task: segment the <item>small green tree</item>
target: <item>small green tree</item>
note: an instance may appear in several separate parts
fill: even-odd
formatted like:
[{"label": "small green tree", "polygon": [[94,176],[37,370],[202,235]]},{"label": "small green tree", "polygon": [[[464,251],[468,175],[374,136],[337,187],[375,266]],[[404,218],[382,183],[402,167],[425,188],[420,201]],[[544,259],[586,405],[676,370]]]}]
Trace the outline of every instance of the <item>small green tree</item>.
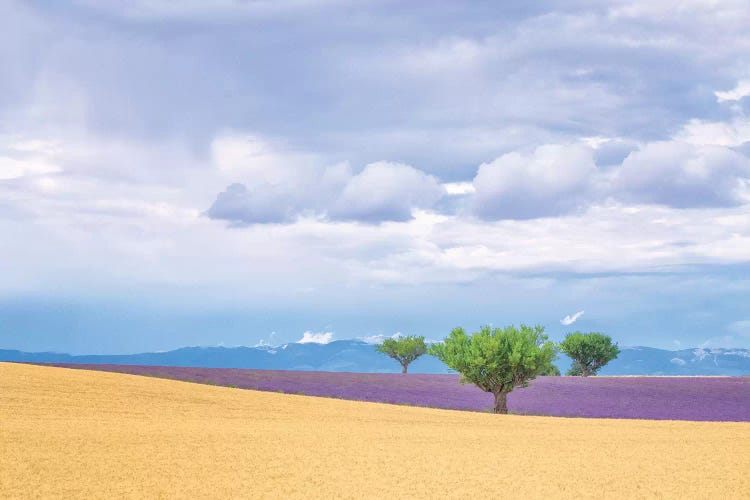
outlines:
[{"label": "small green tree", "polygon": [[427,347],[423,336],[402,336],[402,337],[386,339],[383,343],[376,345],[376,350],[398,361],[401,365],[403,374],[407,374],[408,365],[427,352]]},{"label": "small green tree", "polygon": [[561,374],[560,369],[554,364],[550,362],[550,364],[538,375],[545,376],[560,376]]},{"label": "small green tree", "polygon": [[616,358],[620,352],[616,343],[613,343],[611,337],[595,332],[586,333],[578,332],[574,332],[566,335],[565,339],[559,345],[561,351],[571,358],[573,362],[571,367],[566,375],[582,376],[587,377],[587,376],[596,375],[598,371],[610,361]]},{"label": "small green tree", "polygon": [[514,388],[527,386],[529,381],[549,369],[556,354],[555,344],[549,341],[542,326],[529,327],[522,324],[519,329],[511,325],[501,329],[485,326],[469,337],[462,328],[454,328],[443,344],[432,344],[429,352],[461,375],[461,383],[471,382],[481,389],[494,395],[494,413],[507,413],[507,396]]}]

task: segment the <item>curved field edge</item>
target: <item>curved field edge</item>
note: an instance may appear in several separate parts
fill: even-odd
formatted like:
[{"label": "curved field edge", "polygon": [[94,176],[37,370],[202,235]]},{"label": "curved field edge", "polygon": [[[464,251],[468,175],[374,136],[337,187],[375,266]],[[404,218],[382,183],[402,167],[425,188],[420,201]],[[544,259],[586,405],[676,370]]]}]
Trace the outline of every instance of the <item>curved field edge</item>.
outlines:
[{"label": "curved field edge", "polygon": [[750,454],[750,424],[504,416],[347,401],[217,387],[115,373],[0,363],[0,489],[0,497],[171,497],[273,497],[278,498],[343,497],[474,498],[478,497],[579,498],[738,498],[750,496]]},{"label": "curved field edge", "polygon": [[[526,388],[514,390],[508,400],[510,411],[515,414],[577,417],[710,421],[750,421],[750,377],[539,377]],[[247,389],[434,408],[479,411],[490,411],[493,397],[470,384],[460,384],[458,375],[392,374],[239,369],[113,365],[55,364],[54,366],[120,372]]]}]

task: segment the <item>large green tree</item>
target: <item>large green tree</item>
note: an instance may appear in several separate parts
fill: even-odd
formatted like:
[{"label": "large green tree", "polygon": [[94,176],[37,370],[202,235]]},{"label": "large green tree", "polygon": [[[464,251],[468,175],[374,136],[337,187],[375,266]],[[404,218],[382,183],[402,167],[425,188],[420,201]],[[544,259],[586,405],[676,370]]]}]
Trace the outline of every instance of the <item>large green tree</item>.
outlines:
[{"label": "large green tree", "polygon": [[610,361],[616,358],[620,351],[616,343],[613,343],[611,337],[595,332],[586,333],[578,332],[573,332],[566,335],[565,339],[559,345],[561,351],[571,358],[573,362],[571,368],[566,374],[584,377],[594,375],[604,366]]},{"label": "large green tree", "polygon": [[401,365],[403,374],[407,374],[408,365],[427,352],[427,348],[424,336],[400,336],[402,337],[386,339],[383,343],[376,345],[376,350],[398,361]]},{"label": "large green tree", "polygon": [[481,389],[494,395],[494,413],[507,413],[507,396],[514,388],[527,386],[528,382],[549,369],[556,354],[556,348],[553,342],[549,341],[542,326],[531,327],[524,325],[500,328],[482,327],[480,331],[468,336],[462,328],[455,328],[442,344],[433,344],[430,348],[430,353],[460,374],[462,383],[471,382]]}]

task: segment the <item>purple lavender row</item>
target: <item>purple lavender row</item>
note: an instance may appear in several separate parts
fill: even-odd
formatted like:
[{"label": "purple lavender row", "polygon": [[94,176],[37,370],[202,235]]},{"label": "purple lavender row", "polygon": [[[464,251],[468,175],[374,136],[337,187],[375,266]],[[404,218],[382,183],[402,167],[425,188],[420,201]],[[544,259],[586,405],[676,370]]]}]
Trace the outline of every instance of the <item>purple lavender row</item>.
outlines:
[{"label": "purple lavender row", "polygon": [[[750,421],[750,377],[539,377],[531,382],[529,387],[515,390],[508,396],[510,413],[573,417],[620,418],[709,421]],[[117,372],[256,390],[448,409],[480,411],[490,411],[493,401],[492,396],[469,384],[459,384],[459,375],[354,373],[236,369],[115,365],[53,364],[57,366]]]}]

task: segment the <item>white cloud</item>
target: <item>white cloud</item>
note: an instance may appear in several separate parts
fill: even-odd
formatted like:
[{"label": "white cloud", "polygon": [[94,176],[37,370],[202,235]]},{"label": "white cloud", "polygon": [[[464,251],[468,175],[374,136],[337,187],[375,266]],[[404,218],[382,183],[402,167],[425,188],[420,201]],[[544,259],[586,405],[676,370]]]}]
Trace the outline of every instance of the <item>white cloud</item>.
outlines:
[{"label": "white cloud", "polygon": [[[510,10],[506,27],[474,30],[476,17],[456,15],[446,25],[421,25],[420,36],[390,36],[425,18],[404,16],[402,24],[372,23],[374,30],[357,30],[355,44],[350,25],[305,24],[305,42],[291,59],[266,50],[281,26],[269,25],[240,40],[229,30],[203,26],[216,44],[204,52],[185,36],[158,40],[141,30],[94,15],[92,27],[76,21],[86,10],[65,12],[71,22],[59,23],[42,8],[0,7],[0,54],[4,69],[0,102],[1,121],[23,132],[23,136],[3,144],[0,191],[0,262],[6,262],[0,292],[69,290],[149,290],[161,285],[205,295],[205,301],[231,300],[238,290],[261,297],[266,290],[316,289],[316,295],[384,284],[457,283],[470,287],[477,280],[502,273],[673,271],[693,266],[746,263],[750,250],[750,230],[745,203],[749,190],[741,171],[727,165],[744,160],[726,150],[749,141],[750,128],[742,115],[714,122],[727,107],[714,104],[712,81],[734,81],[747,51],[747,1],[705,7],[674,1],[667,7],[644,1],[626,12],[578,10],[578,3],[550,12]],[[197,215],[233,183],[240,184],[234,202],[224,204],[222,217],[237,222],[282,221],[286,224],[232,231]],[[433,200],[442,192],[469,201],[484,220],[431,212]],[[682,78],[679,87],[660,73],[663,57]],[[660,154],[654,138],[679,130]],[[717,98],[738,99],[745,87],[739,84]],[[632,157],[617,180],[612,173],[630,152]],[[401,159],[403,164],[372,164],[379,158]],[[356,221],[400,220],[375,227]],[[252,61],[260,71],[250,73],[241,61]],[[22,19],[35,20],[21,37]],[[151,12],[164,14],[165,2]],[[549,278],[532,280],[543,288]],[[446,19],[439,9],[431,20]],[[383,12],[369,11],[375,21]]]},{"label": "white cloud", "polygon": [[[411,219],[413,210],[431,207],[445,194],[445,190],[434,177],[410,166],[396,163],[380,162],[368,164],[360,173],[353,175],[347,163],[341,163],[321,168],[315,164],[295,163],[282,155],[278,158],[269,153],[272,158],[264,160],[269,166],[242,167],[247,162],[253,163],[252,155],[232,153],[231,160],[220,160],[228,165],[237,165],[237,176],[249,180],[231,184],[217,196],[207,213],[210,218],[228,221],[236,225],[246,225],[258,223],[290,223],[304,215],[337,220],[376,223],[387,221],[405,221]],[[275,163],[279,162],[284,166],[276,170]],[[236,145],[229,149],[241,148]]]},{"label": "white cloud", "polygon": [[594,162],[591,148],[575,144],[570,146],[552,145],[539,146],[532,154],[523,154],[515,152],[503,155],[491,162],[480,165],[473,183],[476,192],[473,198],[473,212],[484,219],[525,219],[570,212],[579,207],[590,188],[593,177],[597,170]]},{"label": "white cloud", "polygon": [[[292,222],[307,207],[314,209],[318,203],[317,198],[332,195],[325,188],[325,183],[321,182],[327,171],[322,159],[316,155],[291,149],[283,145],[254,134],[231,131],[219,134],[211,143],[211,155],[212,163],[221,177],[231,182],[223,192],[219,193],[206,214],[211,218],[225,220],[238,225],[258,223],[269,223]],[[345,180],[350,175],[345,171]],[[313,184],[317,189],[308,189]]]},{"label": "white cloud", "polygon": [[749,96],[750,96],[750,80],[740,80],[737,84],[732,90],[728,91],[718,91],[714,93],[716,97],[718,102],[737,101]]},{"label": "white cloud", "polygon": [[269,189],[249,190],[243,183],[233,183],[227,187],[225,191],[218,194],[216,199],[207,212],[208,217],[215,219],[225,220],[238,225],[257,223],[274,223],[291,222],[295,219],[299,212],[296,206],[297,200],[287,194],[275,192]]},{"label": "white cloud", "polygon": [[697,119],[692,119],[682,127],[680,131],[675,135],[675,140],[688,143],[699,146],[709,145],[712,146],[735,147],[740,146],[750,141],[750,120],[742,116],[735,116],[727,121],[708,121]]},{"label": "white cloud", "polygon": [[436,178],[405,164],[385,162],[378,162],[367,165],[363,171],[351,179],[344,188],[339,198],[328,210],[328,215],[335,219],[344,220],[354,220],[374,222],[387,221],[404,221],[412,218],[412,210],[418,208],[429,208],[444,195],[445,191]]},{"label": "white cloud", "polygon": [[475,186],[470,182],[454,182],[452,183],[444,183],[443,187],[448,195],[461,195],[470,194],[475,192]]},{"label": "white cloud", "polygon": [[269,347],[275,345],[273,344],[272,344],[274,336],[276,335],[276,331],[269,333],[268,339],[264,339],[262,338],[252,347]]},{"label": "white cloud", "polygon": [[743,204],[746,200],[744,182],[750,178],[750,159],[735,151],[721,146],[698,146],[679,141],[651,142],[641,149],[630,154],[613,174],[613,190],[616,195],[625,201],[663,204],[678,208],[702,206],[731,206]]},{"label": "white cloud", "polygon": [[396,332],[396,333],[390,336],[382,334],[373,335],[371,336],[367,336],[362,338],[363,341],[369,344],[376,344],[381,343],[385,340],[390,338],[391,339],[397,339],[402,336],[400,332]]},{"label": "white cloud", "polygon": [[[4,203],[35,218],[33,234],[24,220],[0,219],[0,229],[6,234],[27,235],[7,239],[0,247],[0,260],[16,264],[6,270],[0,291],[59,288],[75,282],[75,289],[102,290],[111,287],[157,287],[166,284],[198,291],[211,291],[207,300],[229,300],[239,289],[244,294],[276,293],[310,287],[317,289],[315,295],[326,296],[333,288],[344,290],[348,286],[366,285],[471,283],[494,273],[536,273],[569,272],[577,273],[678,271],[691,266],[744,263],[750,253],[750,221],[745,207],[723,208],[675,209],[663,206],[610,204],[596,205],[578,214],[532,220],[488,221],[416,211],[414,220],[396,224],[370,225],[305,218],[288,225],[252,226],[239,231],[227,231],[222,225],[190,214],[182,198],[169,198],[182,192],[141,190],[139,196],[170,201],[167,207],[146,205],[125,215],[124,206],[100,205],[88,210],[89,189],[79,198],[66,191],[60,198],[36,195],[32,207],[5,196],[7,186],[0,185],[0,211],[7,210]],[[128,194],[108,186],[100,197]],[[66,259],[49,258],[49,248]]]},{"label": "white cloud", "polygon": [[231,180],[243,182],[251,186],[260,185],[272,186],[305,184],[319,175],[325,163],[319,156],[303,151],[296,151],[258,135],[236,131],[228,131],[220,134],[214,138],[211,144],[211,155],[213,163],[224,177]]},{"label": "white cloud", "polygon": [[325,332],[315,333],[309,331],[303,333],[303,337],[296,342],[301,344],[310,343],[326,344],[331,342],[333,339],[333,333],[329,332]]},{"label": "white cloud", "polygon": [[347,164],[326,165],[320,156],[303,151],[298,151],[257,135],[234,131],[221,133],[211,143],[212,162],[220,176],[230,182],[223,192],[219,193],[207,212],[208,216],[214,219],[225,220],[235,225],[246,225],[258,223],[289,223],[307,211],[320,212],[327,201],[336,196],[352,176]]},{"label": "white cloud", "polygon": [[[475,193],[470,195],[470,206],[475,214],[486,220],[535,218],[559,215],[579,211],[608,199],[628,203],[653,203],[679,208],[707,206],[739,206],[750,202],[750,158],[732,147],[750,144],[750,121],[741,116],[735,116],[726,122],[688,121],[671,140],[637,143],[629,140],[600,137],[584,137],[581,144],[569,145],[547,144],[528,154],[518,152],[506,153],[492,162],[480,165],[473,181]],[[607,168],[598,169],[597,163]]]},{"label": "white cloud", "polygon": [[576,322],[584,313],[583,309],[582,311],[577,312],[571,316],[572,315],[566,315],[563,319],[559,320],[562,325],[570,325]]},{"label": "white cloud", "polygon": [[[744,208],[726,209],[693,209],[677,210],[665,207],[609,204],[591,207],[583,214],[526,221],[503,221],[492,223],[459,219],[434,224],[429,240],[436,246],[423,245],[408,252],[413,261],[401,256],[399,269],[412,274],[415,270],[430,269],[437,275],[446,275],[448,270],[479,271],[521,269],[558,270],[590,272],[639,269],[644,270],[672,269],[698,262],[745,262],[750,246],[750,221]],[[391,262],[371,261],[381,272],[398,262],[393,258]]]},{"label": "white cloud", "polygon": [[600,136],[590,136],[581,138],[581,142],[593,149],[599,149],[603,145],[612,140],[606,137]]},{"label": "white cloud", "polygon": [[0,180],[7,180],[30,176],[56,173],[62,171],[59,166],[43,161],[45,160],[27,159],[28,160],[0,156]]}]

